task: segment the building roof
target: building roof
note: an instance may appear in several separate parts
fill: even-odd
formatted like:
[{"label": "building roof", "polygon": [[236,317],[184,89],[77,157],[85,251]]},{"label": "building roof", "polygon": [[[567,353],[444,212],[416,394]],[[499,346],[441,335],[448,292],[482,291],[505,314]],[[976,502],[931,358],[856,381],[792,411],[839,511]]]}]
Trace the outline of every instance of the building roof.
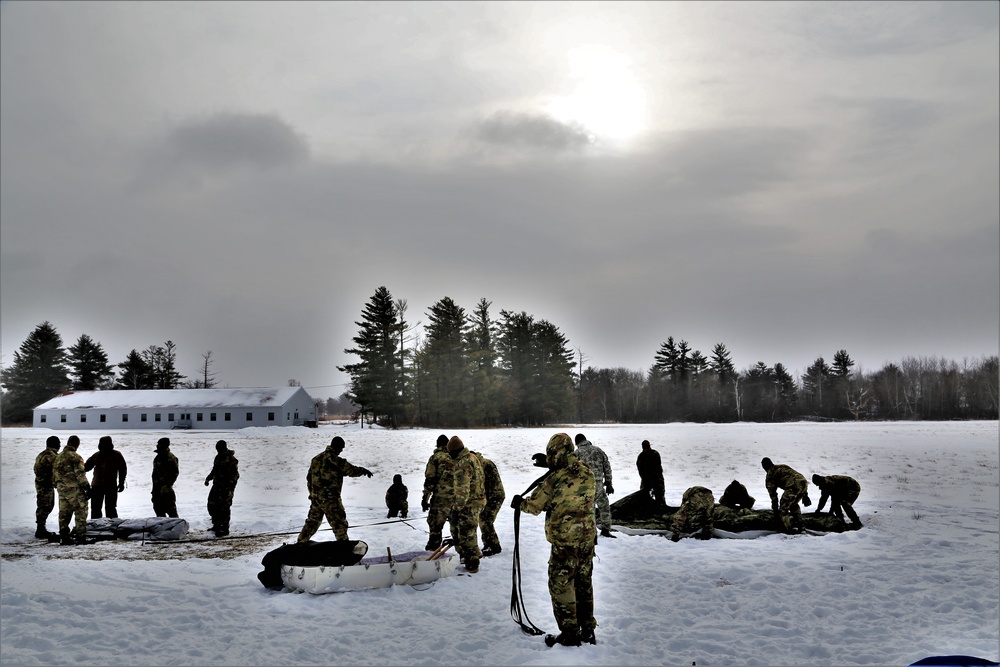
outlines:
[{"label": "building roof", "polygon": [[37,410],[120,409],[151,408],[204,408],[278,407],[286,403],[296,392],[305,390],[297,386],[281,387],[208,389],[144,390],[110,390],[69,392],[56,397],[36,407]]}]

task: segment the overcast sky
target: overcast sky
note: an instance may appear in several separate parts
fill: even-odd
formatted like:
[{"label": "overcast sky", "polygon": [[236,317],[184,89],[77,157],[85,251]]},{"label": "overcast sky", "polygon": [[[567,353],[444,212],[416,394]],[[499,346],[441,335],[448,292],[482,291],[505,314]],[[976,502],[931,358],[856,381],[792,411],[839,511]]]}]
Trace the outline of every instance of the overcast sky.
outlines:
[{"label": "overcast sky", "polygon": [[479,300],[554,323],[594,367],[646,370],[669,335],[705,353],[724,342],[738,367],[781,362],[797,375],[818,357],[844,349],[867,371],[909,356],[939,356],[954,360],[997,354],[1000,335],[1000,6],[997,2],[803,3],[527,3],[5,2],[0,10],[0,146],[2,349],[5,367],[35,325],[50,320],[70,347],[83,332],[102,344],[115,365],[132,349],[176,342],[180,372],[194,378],[207,350],[221,386],[282,385],[294,377],[318,397],[339,396],[361,310],[380,285],[408,303],[407,320],[427,323],[426,310],[446,295],[470,312]]}]

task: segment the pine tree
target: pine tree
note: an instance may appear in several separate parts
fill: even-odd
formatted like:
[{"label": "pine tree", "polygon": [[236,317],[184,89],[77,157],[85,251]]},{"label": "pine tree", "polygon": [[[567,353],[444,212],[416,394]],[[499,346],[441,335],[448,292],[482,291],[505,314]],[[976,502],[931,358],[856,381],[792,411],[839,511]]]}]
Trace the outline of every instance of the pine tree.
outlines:
[{"label": "pine tree", "polygon": [[427,314],[428,320],[425,342],[419,353],[419,367],[422,416],[429,426],[468,426],[467,399],[470,393],[472,366],[467,346],[468,321],[464,310],[449,297],[445,297],[432,306]]},{"label": "pine tree", "polygon": [[4,419],[9,423],[31,422],[33,408],[71,388],[71,383],[67,366],[67,356],[61,337],[52,324],[46,321],[36,327],[13,355],[13,365],[2,373],[2,382],[7,391],[4,408]]},{"label": "pine tree", "polygon": [[70,373],[73,378],[73,389],[87,391],[107,388],[109,384],[114,384],[114,368],[108,361],[108,357],[101,344],[93,340],[87,334],[81,334],[75,345],[69,348],[69,360]]},{"label": "pine tree", "polygon": [[467,334],[467,344],[471,369],[469,407],[470,418],[474,424],[482,426],[496,426],[499,415],[497,399],[500,386],[500,380],[497,367],[497,357],[496,344],[497,328],[489,313],[491,302],[481,297],[470,319],[470,327]]},{"label": "pine tree", "polygon": [[116,365],[120,372],[116,385],[116,389],[155,389],[154,370],[137,350],[133,348],[127,356],[126,360]]}]

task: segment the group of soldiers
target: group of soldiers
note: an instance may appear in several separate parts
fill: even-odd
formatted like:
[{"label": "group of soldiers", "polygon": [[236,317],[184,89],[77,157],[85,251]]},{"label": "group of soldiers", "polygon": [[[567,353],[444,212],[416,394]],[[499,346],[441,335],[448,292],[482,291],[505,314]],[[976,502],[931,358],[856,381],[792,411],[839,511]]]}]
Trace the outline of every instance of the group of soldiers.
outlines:
[{"label": "group of soldiers", "polygon": [[[45,449],[36,456],[34,466],[36,497],[36,538],[57,541],[64,545],[93,543],[87,537],[88,499],[90,518],[102,518],[102,512],[109,518],[117,518],[117,497],[125,488],[127,466],[123,455],[115,449],[110,435],[99,438],[98,451],[85,461],[79,453],[80,437],[71,434],[61,452],[59,438],[54,435],[47,438]],[[217,454],[211,471],[205,480],[205,486],[212,486],[209,493],[207,507],[212,523],[211,529],[218,538],[229,533],[231,506],[236,485],[239,478],[238,461],[223,439],[216,443]],[[179,474],[178,458],[170,451],[170,440],[164,437],[157,442],[151,476],[152,486],[151,497],[154,513],[159,517],[178,517],[173,486]],[[55,506],[56,492],[59,501],[58,533],[49,532],[45,523]],[[93,478],[88,480],[86,473],[92,470]]]}]

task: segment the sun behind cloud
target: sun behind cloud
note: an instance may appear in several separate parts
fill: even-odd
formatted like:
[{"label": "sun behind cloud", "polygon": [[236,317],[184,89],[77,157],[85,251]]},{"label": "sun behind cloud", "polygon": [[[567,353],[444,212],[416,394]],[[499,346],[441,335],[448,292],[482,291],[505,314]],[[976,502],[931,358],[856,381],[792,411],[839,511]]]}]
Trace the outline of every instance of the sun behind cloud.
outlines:
[{"label": "sun behind cloud", "polygon": [[567,56],[570,62],[570,75],[574,82],[573,90],[567,95],[554,97],[545,107],[545,111],[557,120],[582,125],[598,140],[626,140],[634,138],[645,130],[647,121],[646,94],[632,68],[630,58],[603,44],[588,44],[570,50]]}]

